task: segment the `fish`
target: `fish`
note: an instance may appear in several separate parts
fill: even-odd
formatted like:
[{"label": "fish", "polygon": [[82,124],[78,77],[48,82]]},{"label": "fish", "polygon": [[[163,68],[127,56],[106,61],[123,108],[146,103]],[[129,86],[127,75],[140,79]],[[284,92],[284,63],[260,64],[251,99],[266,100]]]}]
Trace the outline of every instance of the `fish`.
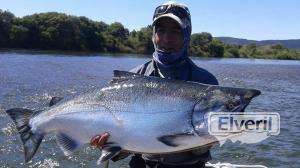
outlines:
[{"label": "fish", "polygon": [[218,140],[208,133],[207,128],[207,112],[239,112],[244,111],[252,99],[261,93],[259,90],[242,88],[226,87],[215,85],[210,85],[194,82],[161,78],[142,75],[125,71],[114,70],[113,77],[109,85],[103,88],[98,88],[90,92],[78,96],[70,100],[66,100],[59,98],[53,98],[51,101],[51,106],[42,111],[35,112],[29,109],[17,108],[10,109],[6,111],[13,121],[20,135],[23,144],[25,156],[25,162],[29,162],[37,151],[45,135],[55,133],[57,143],[65,155],[69,156],[75,151],[88,144],[93,137],[101,133],[108,132],[110,137],[102,148],[102,152],[98,162],[99,163],[109,160],[121,153],[160,154],[176,153],[190,150],[217,143]]}]

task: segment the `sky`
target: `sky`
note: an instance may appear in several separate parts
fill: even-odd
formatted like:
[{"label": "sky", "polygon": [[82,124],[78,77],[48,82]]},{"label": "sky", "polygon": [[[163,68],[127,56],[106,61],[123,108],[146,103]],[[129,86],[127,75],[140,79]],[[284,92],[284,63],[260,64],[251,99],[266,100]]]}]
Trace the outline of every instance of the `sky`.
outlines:
[{"label": "sky", "polygon": [[[190,9],[192,20],[192,26],[193,33],[207,32],[211,33],[214,37],[226,36],[254,40],[267,40],[300,39],[300,0],[177,0],[177,2],[186,4]],[[85,16],[95,21],[102,21],[108,24],[115,22],[119,22],[131,31],[136,30],[151,24],[154,10],[157,6],[168,1],[164,0],[0,0],[0,9],[4,10],[8,10],[13,13],[18,17],[22,17],[26,15],[30,15],[36,13],[55,11],[77,16]]]}]

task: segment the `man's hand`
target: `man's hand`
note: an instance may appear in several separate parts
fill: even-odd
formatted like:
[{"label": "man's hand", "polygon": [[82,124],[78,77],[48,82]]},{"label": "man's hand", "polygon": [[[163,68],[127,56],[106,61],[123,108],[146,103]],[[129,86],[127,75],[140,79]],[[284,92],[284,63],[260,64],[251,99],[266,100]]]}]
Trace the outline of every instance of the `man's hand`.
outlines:
[{"label": "man's hand", "polygon": [[97,147],[97,148],[101,149],[102,147],[107,141],[109,137],[109,133],[106,132],[100,135],[98,135],[94,137],[90,140],[90,145],[93,146]]}]

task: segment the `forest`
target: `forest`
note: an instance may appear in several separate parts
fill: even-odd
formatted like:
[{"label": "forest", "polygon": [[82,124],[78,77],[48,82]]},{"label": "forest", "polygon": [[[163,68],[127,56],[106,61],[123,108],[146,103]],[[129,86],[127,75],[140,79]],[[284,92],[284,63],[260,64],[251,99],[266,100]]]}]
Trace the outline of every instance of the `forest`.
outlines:
[{"label": "forest", "polygon": [[[130,31],[119,22],[109,24],[99,21],[95,21],[83,16],[75,16],[54,12],[40,13],[17,18],[13,13],[6,11],[0,9],[0,48],[7,49],[29,49],[48,50],[71,51],[82,51],[108,53],[121,53],[144,54],[149,54],[153,53],[154,49],[152,41],[152,28],[150,24],[139,30],[134,30]],[[198,33],[193,33],[191,37],[189,49],[189,55],[200,57],[218,57],[241,58],[253,58],[276,59],[289,59],[300,60],[300,50],[286,48],[279,44],[275,44],[257,47],[255,42],[245,45],[240,45],[226,44],[214,37],[208,32],[200,32]]]}]

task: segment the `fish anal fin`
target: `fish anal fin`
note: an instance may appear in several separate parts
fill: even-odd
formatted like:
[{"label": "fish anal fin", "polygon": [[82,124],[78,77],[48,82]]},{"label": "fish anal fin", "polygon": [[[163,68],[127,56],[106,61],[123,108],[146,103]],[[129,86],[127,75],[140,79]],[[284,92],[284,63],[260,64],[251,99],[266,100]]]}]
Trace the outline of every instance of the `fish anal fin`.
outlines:
[{"label": "fish anal fin", "polygon": [[56,139],[59,146],[62,150],[66,156],[68,156],[72,154],[78,147],[79,149],[80,143],[75,140],[66,134],[62,133],[58,133],[56,136]]},{"label": "fish anal fin", "polygon": [[184,141],[185,143],[186,139],[188,139],[195,136],[193,135],[195,134],[189,133],[181,133],[177,134],[169,135],[164,135],[157,138],[157,140],[168,146],[175,147],[182,145],[184,145]]}]

